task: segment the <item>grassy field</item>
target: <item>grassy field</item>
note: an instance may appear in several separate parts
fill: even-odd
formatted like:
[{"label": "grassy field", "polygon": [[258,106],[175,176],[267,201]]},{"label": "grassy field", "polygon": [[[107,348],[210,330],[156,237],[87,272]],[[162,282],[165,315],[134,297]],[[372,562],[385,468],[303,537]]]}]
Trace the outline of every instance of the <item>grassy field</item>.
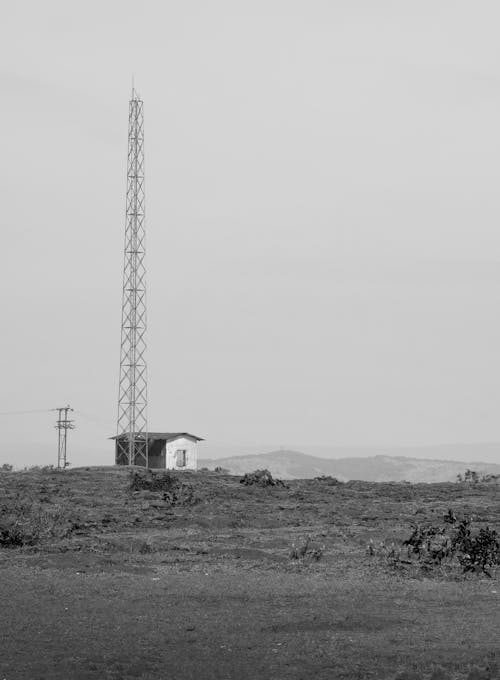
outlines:
[{"label": "grassy field", "polygon": [[238,478],[212,473],[184,473],[173,490],[131,490],[128,469],[93,468],[61,472],[38,470],[0,473],[0,534],[6,547],[0,548],[0,631],[1,637],[0,680],[35,679],[254,679],[298,680],[303,678],[444,679],[484,680],[497,677],[497,663],[500,659],[500,573],[464,573],[458,562],[423,570],[415,560],[394,560],[414,523],[442,525],[448,510],[474,517],[478,526],[500,527],[499,487],[477,484],[408,485],[353,482],[336,485],[326,480],[295,480],[286,487],[243,486]]}]

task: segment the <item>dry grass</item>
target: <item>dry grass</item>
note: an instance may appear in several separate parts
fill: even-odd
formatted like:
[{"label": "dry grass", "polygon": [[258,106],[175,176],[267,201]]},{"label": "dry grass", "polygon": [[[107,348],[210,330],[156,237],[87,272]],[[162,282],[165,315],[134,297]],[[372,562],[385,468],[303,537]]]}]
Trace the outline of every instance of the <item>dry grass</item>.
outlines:
[{"label": "dry grass", "polygon": [[[463,574],[461,568],[424,573],[416,567],[394,570],[386,556],[392,544],[399,549],[415,524],[442,524],[450,508],[457,516],[471,515],[478,526],[500,527],[500,510],[496,489],[490,485],[441,484],[431,485],[352,483],[340,484],[323,479],[290,481],[289,487],[242,485],[237,477],[207,472],[175,474],[172,488],[131,488],[128,470],[111,468],[64,471],[0,472],[1,517],[33,529],[33,537],[18,548],[0,550],[0,563],[5,575],[0,587],[8,633],[0,662],[1,678],[150,678],[165,677],[166,663],[172,680],[224,677],[294,679],[306,677],[392,680],[397,676],[457,680],[495,677],[500,587],[498,575]],[[185,498],[172,503],[172,489],[190,489]]]}]

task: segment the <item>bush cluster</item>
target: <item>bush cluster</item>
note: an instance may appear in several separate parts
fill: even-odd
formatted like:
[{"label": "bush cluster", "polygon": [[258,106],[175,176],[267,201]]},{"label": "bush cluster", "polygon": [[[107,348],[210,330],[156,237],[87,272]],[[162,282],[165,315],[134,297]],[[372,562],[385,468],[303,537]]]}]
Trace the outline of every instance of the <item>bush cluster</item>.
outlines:
[{"label": "bush cluster", "polygon": [[500,475],[490,474],[486,474],[480,475],[476,470],[467,469],[464,474],[457,474],[457,482],[460,483],[474,484],[483,483],[489,483],[496,482],[500,479]]},{"label": "bush cluster", "polygon": [[[429,571],[436,567],[457,562],[461,567],[463,572],[482,573],[491,578],[491,570],[495,567],[500,565],[500,537],[497,531],[487,526],[475,526],[473,520],[466,516],[460,519],[450,509],[444,517],[445,524],[441,526],[431,525],[414,525],[410,536],[402,544],[406,551],[406,560],[404,553],[393,544],[386,554],[389,560],[394,566],[417,563],[423,570]],[[374,554],[373,547],[369,546],[370,554]]]},{"label": "bush cluster", "polygon": [[260,470],[256,470],[250,473],[246,473],[240,480],[240,483],[246,485],[254,485],[262,487],[277,486],[288,488],[288,487],[282,480],[274,478],[267,468]]},{"label": "bush cluster", "polygon": [[178,478],[169,471],[163,471],[155,472],[150,469],[142,470],[130,470],[129,487],[130,491],[138,491],[142,490],[155,491],[170,491],[178,486],[179,482]]},{"label": "bush cluster", "polygon": [[[22,472],[34,472],[53,473],[57,473],[59,472],[58,468],[54,467],[51,463],[47,465],[35,465],[23,468]],[[67,462],[67,466],[71,465]]]},{"label": "bush cluster", "polygon": [[142,490],[157,492],[163,492],[163,500],[173,505],[193,505],[199,501],[194,492],[192,485],[182,481],[174,474],[169,471],[154,471],[147,469],[145,470],[132,470],[130,473],[129,490],[132,492],[138,492]]}]

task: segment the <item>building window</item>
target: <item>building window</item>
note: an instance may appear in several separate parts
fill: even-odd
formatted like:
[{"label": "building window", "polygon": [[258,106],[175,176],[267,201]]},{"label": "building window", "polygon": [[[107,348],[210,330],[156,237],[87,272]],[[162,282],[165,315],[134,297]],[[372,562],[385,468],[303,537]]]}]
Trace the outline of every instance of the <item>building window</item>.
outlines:
[{"label": "building window", "polygon": [[186,457],[187,451],[184,449],[179,449],[177,450],[176,451],[176,466],[179,467],[185,467],[186,465]]}]

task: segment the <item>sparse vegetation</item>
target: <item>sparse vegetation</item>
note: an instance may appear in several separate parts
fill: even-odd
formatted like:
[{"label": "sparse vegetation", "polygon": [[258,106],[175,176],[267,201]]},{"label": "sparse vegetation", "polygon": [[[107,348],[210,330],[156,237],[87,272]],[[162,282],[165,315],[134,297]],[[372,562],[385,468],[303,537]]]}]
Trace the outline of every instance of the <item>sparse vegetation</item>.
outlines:
[{"label": "sparse vegetation", "polygon": [[[255,675],[237,672],[241,678],[266,677],[293,680],[304,677],[386,680],[418,673],[423,680],[465,680],[473,672],[478,677],[495,677],[487,656],[498,648],[498,599],[500,571],[494,564],[500,515],[496,487],[486,484],[331,483],[330,479],[291,480],[286,486],[245,486],[238,477],[213,472],[185,473],[109,467],[47,472],[41,469],[0,474],[1,544],[0,550],[2,617],[9,623],[0,661],[1,677],[18,677],[12,669],[19,661],[19,648],[25,651],[19,677],[77,678],[85,654],[86,678],[98,680],[105,677],[133,678],[127,671],[137,648],[123,637],[131,619],[140,620],[145,649],[153,650],[150,667],[136,666],[135,678],[160,677],[168,662],[180,664],[169,669],[169,677],[234,677],[233,659],[241,659],[241,639],[245,638],[242,668],[253,667]],[[69,657],[55,671],[47,639],[64,638]],[[306,652],[309,666],[305,671],[300,662]]]},{"label": "sparse vegetation", "polygon": [[17,498],[13,503],[0,506],[0,547],[7,548],[33,546],[46,539],[53,538],[62,538],[70,532],[71,528],[62,508],[58,507],[49,510],[38,505],[23,501]]},{"label": "sparse vegetation", "polygon": [[53,467],[55,466],[51,464],[49,465],[37,465],[26,467],[23,468],[23,472],[42,472],[47,473],[58,472],[57,468]]}]

